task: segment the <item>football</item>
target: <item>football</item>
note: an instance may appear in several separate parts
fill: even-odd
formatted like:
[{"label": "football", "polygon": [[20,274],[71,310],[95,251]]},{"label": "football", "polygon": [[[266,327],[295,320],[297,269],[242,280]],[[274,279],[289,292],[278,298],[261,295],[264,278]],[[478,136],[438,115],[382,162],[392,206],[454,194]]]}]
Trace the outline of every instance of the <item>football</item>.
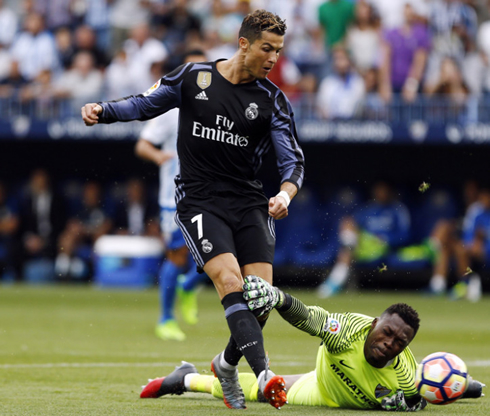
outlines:
[{"label": "football", "polygon": [[467,385],[467,367],[463,360],[457,356],[453,354],[445,352],[436,352],[425,357],[418,366],[415,378],[415,384],[419,392],[429,403],[440,405],[452,403],[462,397]]}]

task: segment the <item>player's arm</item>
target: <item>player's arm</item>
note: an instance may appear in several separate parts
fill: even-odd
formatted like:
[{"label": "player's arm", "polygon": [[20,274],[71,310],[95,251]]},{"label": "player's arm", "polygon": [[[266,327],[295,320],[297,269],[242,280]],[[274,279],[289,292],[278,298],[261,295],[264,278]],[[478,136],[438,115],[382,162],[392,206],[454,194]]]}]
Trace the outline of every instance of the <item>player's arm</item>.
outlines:
[{"label": "player's arm", "polygon": [[135,146],[135,154],[140,158],[154,163],[158,166],[160,166],[169,160],[176,156],[174,152],[164,151],[158,148],[152,143],[147,140],[140,138],[137,142]]},{"label": "player's arm", "polygon": [[247,302],[249,309],[259,316],[275,308],[284,319],[297,328],[313,336],[322,336],[324,327],[328,317],[328,312],[322,308],[317,306],[308,306],[296,298],[269,284],[269,283],[257,276],[250,275],[245,277],[244,292],[244,297]]},{"label": "player's arm", "polygon": [[82,118],[87,126],[92,126],[99,123],[109,124],[117,121],[148,120],[166,112],[171,109],[180,106],[181,100],[181,87],[183,80],[188,68],[189,64],[180,67],[160,80],[153,86],[143,94],[129,96],[113,101],[94,103],[89,103],[82,107]]},{"label": "player's arm", "polygon": [[281,177],[281,185],[280,192],[269,201],[269,213],[276,219],[281,219],[287,216],[287,208],[289,203],[303,184],[304,176],[304,156],[298,140],[292,107],[283,93],[278,90],[274,102],[274,109],[271,122],[271,140],[276,154],[278,170]]}]

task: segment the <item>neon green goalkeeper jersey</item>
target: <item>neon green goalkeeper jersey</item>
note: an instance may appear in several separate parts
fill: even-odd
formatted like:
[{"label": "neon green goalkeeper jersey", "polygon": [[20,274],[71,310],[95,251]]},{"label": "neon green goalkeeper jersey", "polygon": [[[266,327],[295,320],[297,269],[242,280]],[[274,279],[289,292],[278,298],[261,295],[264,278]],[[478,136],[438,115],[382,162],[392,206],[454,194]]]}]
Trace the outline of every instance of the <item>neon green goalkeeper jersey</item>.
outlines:
[{"label": "neon green goalkeeper jersey", "polygon": [[280,312],[283,317],[295,326],[311,335],[319,337],[323,341],[319,348],[316,364],[316,375],[319,388],[323,397],[330,407],[357,408],[363,408],[368,409],[379,408],[381,402],[384,397],[394,394],[398,389],[402,389],[408,398],[417,395],[414,380],[417,363],[412,353],[408,347],[385,367],[380,369],[372,366],[367,362],[364,356],[364,343],[374,318],[360,314],[352,313],[330,313],[322,308],[315,306],[306,306],[298,300],[293,297],[293,304],[287,312]]}]

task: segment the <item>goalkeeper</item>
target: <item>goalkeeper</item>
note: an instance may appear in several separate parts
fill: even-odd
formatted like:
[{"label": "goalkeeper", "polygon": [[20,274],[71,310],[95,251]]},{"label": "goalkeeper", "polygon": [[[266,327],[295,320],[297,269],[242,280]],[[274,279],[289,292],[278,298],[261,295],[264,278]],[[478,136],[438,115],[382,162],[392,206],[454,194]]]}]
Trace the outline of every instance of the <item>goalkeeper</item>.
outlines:
[{"label": "goalkeeper", "polygon": [[[322,406],[358,409],[374,409],[381,408],[391,411],[415,411],[423,409],[427,402],[418,395],[414,380],[417,363],[408,346],[417,333],[420,321],[416,310],[403,303],[393,304],[377,318],[355,313],[330,313],[318,306],[306,306],[301,301],[271,285],[257,276],[245,276],[244,297],[250,309],[259,316],[275,308],[283,318],[296,327],[322,340],[317,354],[316,369],[308,374],[283,376],[286,385],[288,402],[295,405]],[[159,397],[166,394],[181,394],[187,391],[212,393],[216,397],[222,397],[219,382],[211,376],[198,374],[197,370],[191,363],[184,363],[167,377],[153,380],[144,388],[141,397]],[[262,401],[254,374],[242,373],[239,377],[246,399]],[[473,380],[463,397],[480,397],[483,384]]]}]

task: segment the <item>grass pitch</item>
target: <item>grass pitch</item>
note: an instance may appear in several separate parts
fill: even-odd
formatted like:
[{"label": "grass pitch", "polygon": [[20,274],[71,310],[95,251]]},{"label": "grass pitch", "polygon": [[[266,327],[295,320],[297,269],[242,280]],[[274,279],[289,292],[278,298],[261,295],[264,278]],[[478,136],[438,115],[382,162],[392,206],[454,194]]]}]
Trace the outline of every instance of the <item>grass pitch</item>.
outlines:
[{"label": "grass pitch", "polygon": [[[90,287],[72,287],[62,286],[32,287],[22,286],[0,286],[0,415],[218,415],[231,413],[220,400],[204,394],[189,394],[158,399],[139,400],[140,387],[150,378],[166,375],[182,360],[193,362],[199,370],[209,372],[210,361],[224,346],[229,336],[221,305],[214,290],[206,287],[200,294],[200,323],[193,327],[181,325],[188,337],[185,342],[164,342],[156,338],[153,332],[158,313],[158,294],[156,289],[141,291],[102,290]],[[293,290],[293,294],[309,304],[318,304],[331,311],[354,311],[376,316],[393,302],[404,301],[417,309],[422,319],[421,329],[411,347],[418,360],[432,352],[447,351],[457,354],[465,360],[473,377],[490,385],[490,299],[487,295],[480,303],[451,302],[443,298],[428,298],[415,293],[392,292],[380,293],[370,292],[348,293],[329,300],[317,300],[313,292]],[[319,340],[301,332],[284,321],[274,312],[265,329],[265,339],[273,370],[279,374],[302,373],[313,369]],[[428,406],[424,413],[447,415],[490,415],[490,386],[485,397],[478,400],[462,400],[448,406]],[[289,406],[279,410],[284,415],[374,415],[387,413]],[[245,415],[279,414],[267,404],[249,403]],[[240,370],[250,371],[244,361]]]}]

